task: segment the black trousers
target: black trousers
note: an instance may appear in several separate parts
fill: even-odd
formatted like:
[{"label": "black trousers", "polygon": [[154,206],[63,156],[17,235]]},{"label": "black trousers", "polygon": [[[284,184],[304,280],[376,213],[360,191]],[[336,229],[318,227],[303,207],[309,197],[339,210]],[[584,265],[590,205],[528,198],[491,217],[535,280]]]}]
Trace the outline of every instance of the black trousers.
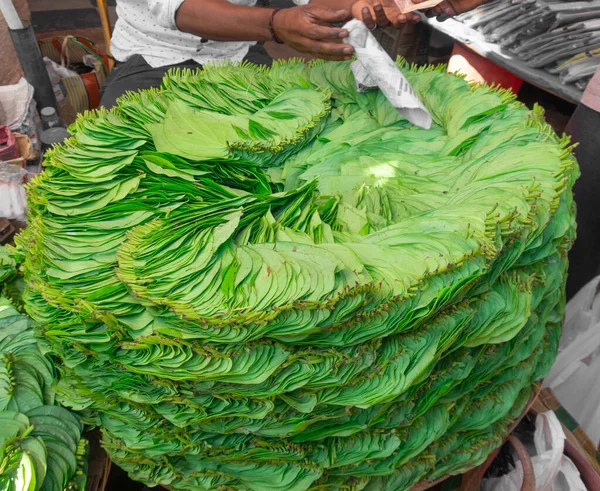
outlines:
[{"label": "black trousers", "polygon": [[580,103],[564,131],[572,137],[572,141],[579,143],[574,151],[580,166],[581,176],[574,186],[574,197],[577,207],[577,239],[569,255],[569,274],[567,282],[567,297],[571,298],[578,290],[600,273],[600,113]]},{"label": "black trousers", "polygon": [[[125,62],[117,62],[101,89],[101,100],[100,104],[106,108],[110,108],[116,105],[116,100],[126,92],[159,87],[163,78],[169,69],[177,67],[194,69],[201,68],[201,65],[191,60],[177,64],[155,68],[150,66],[141,55],[135,55]],[[259,65],[272,65],[272,59],[262,45],[258,44],[251,47],[244,60]]]}]

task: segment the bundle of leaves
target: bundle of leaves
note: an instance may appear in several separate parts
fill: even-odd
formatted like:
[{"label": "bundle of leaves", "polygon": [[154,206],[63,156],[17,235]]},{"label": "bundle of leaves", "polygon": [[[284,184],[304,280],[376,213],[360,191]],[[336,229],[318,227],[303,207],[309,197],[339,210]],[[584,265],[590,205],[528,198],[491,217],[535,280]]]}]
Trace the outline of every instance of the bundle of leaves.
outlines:
[{"label": "bundle of leaves", "polygon": [[84,491],[86,482],[87,442],[80,437],[83,427],[78,417],[68,410],[56,404],[53,386],[55,381],[53,368],[49,359],[41,353],[34,335],[33,322],[20,314],[5,298],[0,297],[0,491]]},{"label": "bundle of leaves", "polygon": [[0,246],[0,295],[10,302],[19,312],[23,313],[23,301],[22,297],[25,286],[24,282],[16,261],[6,246]]},{"label": "bundle of leaves", "polygon": [[402,119],[380,92],[358,93],[348,64],[292,62],[266,69],[244,64],[169,73],[161,88],[128,95],[113,109],[85,114],[70,128],[74,137],[48,154],[45,173],[29,187],[30,227],[18,238],[27,284],[25,304],[61,363],[60,401],[81,412],[86,423],[101,426],[106,450],[134,479],[182,490],[402,490],[419,481],[459,472],[484,460],[500,441],[555,357],[563,312],[566,255],[574,236],[573,184],[578,169],[567,145],[544,122],[540,108],[530,111],[504,90],[474,86],[434,68],[418,69],[399,64],[435,119],[429,132]]}]

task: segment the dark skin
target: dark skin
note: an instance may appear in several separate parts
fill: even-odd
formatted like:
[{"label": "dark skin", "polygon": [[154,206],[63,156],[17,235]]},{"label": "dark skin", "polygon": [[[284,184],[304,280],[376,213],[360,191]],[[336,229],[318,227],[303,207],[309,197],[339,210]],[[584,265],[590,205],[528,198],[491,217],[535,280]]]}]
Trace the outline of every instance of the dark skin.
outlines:
[{"label": "dark skin", "polygon": [[[279,39],[285,44],[302,53],[306,53],[327,60],[350,60],[353,55],[353,48],[343,41],[349,36],[347,30],[333,26],[355,18],[362,20],[369,29],[391,25],[400,28],[403,24],[419,22],[419,15],[415,13],[402,14],[393,0],[312,0],[310,4],[281,10],[274,17],[273,26]],[[268,41],[272,39],[269,29],[269,21],[272,10],[232,4],[226,0],[185,0],[176,13],[176,22],[178,29],[207,39],[219,41]],[[436,8],[442,13],[451,8],[458,14],[462,5],[481,4],[483,0],[446,0]]]},{"label": "dark skin", "polygon": [[354,2],[351,8],[352,17],[363,21],[368,29],[374,29],[377,27],[386,27],[391,25],[395,28],[400,28],[405,24],[409,23],[413,24],[419,22],[420,18],[419,14],[413,12],[405,14],[401,13],[394,0],[359,0]]},{"label": "dark skin", "polygon": [[[179,30],[217,41],[270,41],[269,20],[272,10],[232,4],[225,0],[185,0],[176,13],[176,23]],[[317,5],[307,5],[282,10],[274,17],[274,26],[278,36],[284,43],[301,52],[313,54],[325,59],[334,60],[346,59],[352,56],[353,48],[341,41],[348,36],[348,32],[340,28],[332,27],[332,23],[340,23],[349,19],[350,13],[348,8],[334,9]]]},{"label": "dark skin", "polygon": [[[447,18],[472,10],[486,2],[486,0],[444,0],[439,4],[426,12],[426,15],[431,16],[437,16],[439,20],[444,20]],[[412,0],[416,4],[420,3],[426,0]]]}]

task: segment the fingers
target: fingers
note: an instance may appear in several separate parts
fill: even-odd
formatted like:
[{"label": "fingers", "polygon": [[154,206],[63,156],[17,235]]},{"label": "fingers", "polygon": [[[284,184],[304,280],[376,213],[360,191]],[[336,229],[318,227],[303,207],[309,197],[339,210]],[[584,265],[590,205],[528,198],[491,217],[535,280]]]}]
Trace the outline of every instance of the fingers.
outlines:
[{"label": "fingers", "polygon": [[315,41],[305,38],[305,39],[291,46],[302,52],[311,54],[327,60],[346,60],[351,59],[354,54],[354,48],[348,44],[334,43],[330,43],[323,41]]},{"label": "fingers", "polygon": [[[453,3],[449,0],[444,0],[439,4],[433,7],[426,12],[427,17],[435,17],[441,22],[453,16],[458,14],[460,9],[456,9]],[[473,1],[477,2],[481,0],[469,0],[470,2]],[[414,0],[415,2],[418,0]]]},{"label": "fingers", "polygon": [[348,37],[349,35],[348,31],[344,29],[324,26],[314,24],[305,34],[308,38],[316,40],[332,39],[342,39]]},{"label": "fingers", "polygon": [[458,14],[459,12],[454,7],[454,6],[447,2],[445,2],[441,7],[441,14],[439,15],[444,15],[449,18],[454,16]]},{"label": "fingers", "polygon": [[449,17],[451,17],[471,10],[485,3],[484,0],[445,0],[442,4],[443,13]]},{"label": "fingers", "polygon": [[376,25],[379,27],[384,27],[390,24],[390,21],[386,15],[383,6],[380,4],[376,4],[373,8],[374,11],[376,16]]},{"label": "fingers", "polygon": [[392,22],[393,27],[398,28],[402,27],[405,23],[406,25],[412,17],[411,14],[400,14],[394,18]]},{"label": "fingers", "polygon": [[363,7],[361,11],[362,16],[362,20],[365,25],[368,29],[373,29],[378,26],[377,25],[371,14],[371,10],[367,7]]},{"label": "fingers", "polygon": [[351,18],[351,13],[350,9],[333,9],[318,7],[314,7],[311,9],[311,13],[316,20],[321,22],[330,23],[342,22]]},{"label": "fingers", "polygon": [[415,24],[419,23],[421,19],[421,17],[419,14],[412,12],[414,13],[410,13],[406,14],[407,20],[408,23]]},{"label": "fingers", "polygon": [[382,4],[376,0],[374,1],[370,0],[364,1],[360,1],[353,3],[352,10],[353,17],[361,20],[367,28],[372,30],[378,27],[386,27],[391,23]]},{"label": "fingers", "polygon": [[312,44],[312,52],[320,56],[334,56],[342,58],[352,57],[354,53],[354,48],[348,44],[323,43],[317,41]]},{"label": "fingers", "polygon": [[319,58],[329,61],[349,61],[353,59],[353,56],[345,56],[341,57],[339,56],[323,55],[319,55]]}]

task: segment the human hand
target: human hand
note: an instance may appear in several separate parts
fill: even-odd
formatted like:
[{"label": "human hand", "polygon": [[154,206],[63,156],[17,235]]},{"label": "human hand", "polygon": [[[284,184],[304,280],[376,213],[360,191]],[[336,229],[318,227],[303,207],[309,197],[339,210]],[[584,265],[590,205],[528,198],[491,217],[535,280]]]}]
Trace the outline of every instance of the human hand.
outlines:
[{"label": "human hand", "polygon": [[342,41],[350,35],[347,30],[330,26],[335,23],[346,21],[352,16],[349,9],[338,10],[308,5],[283,9],[276,13],[273,19],[273,27],[277,36],[283,43],[300,52],[311,54],[323,59],[336,61],[352,59],[354,51],[352,47]]},{"label": "human hand", "polygon": [[[437,16],[439,21],[443,21],[450,17],[472,10],[481,5],[487,2],[487,0],[444,0],[439,4],[423,12],[429,17]],[[426,0],[411,0],[416,4],[424,2]]]},{"label": "human hand", "polygon": [[417,23],[421,17],[417,14],[413,13],[402,14],[394,0],[358,0],[352,5],[351,9],[353,17],[362,21],[371,31],[377,27],[385,27],[392,24],[396,29],[407,23]]}]

